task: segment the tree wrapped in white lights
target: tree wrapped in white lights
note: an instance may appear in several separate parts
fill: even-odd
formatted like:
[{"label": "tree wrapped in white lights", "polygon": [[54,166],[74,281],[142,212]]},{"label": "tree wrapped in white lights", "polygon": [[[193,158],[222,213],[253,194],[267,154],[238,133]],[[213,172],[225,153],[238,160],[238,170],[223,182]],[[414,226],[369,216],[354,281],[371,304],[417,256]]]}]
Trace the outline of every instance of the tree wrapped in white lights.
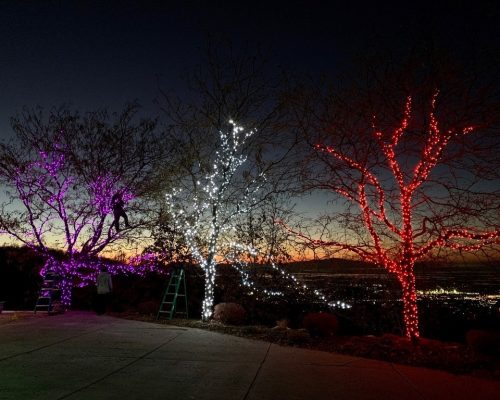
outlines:
[{"label": "tree wrapped in white lights", "polygon": [[177,189],[166,196],[169,211],[174,219],[176,224],[183,227],[184,237],[193,257],[199,264],[205,274],[205,290],[202,308],[202,319],[207,320],[212,316],[214,303],[214,288],[217,262],[222,256],[223,249],[235,228],[235,224],[238,216],[246,212],[258,203],[256,196],[265,180],[264,173],[244,171],[242,167],[248,159],[245,154],[249,139],[256,131],[247,130],[230,120],[228,131],[219,131],[218,145],[212,165],[206,172],[200,167],[194,172],[190,181],[193,185],[193,190]]}]

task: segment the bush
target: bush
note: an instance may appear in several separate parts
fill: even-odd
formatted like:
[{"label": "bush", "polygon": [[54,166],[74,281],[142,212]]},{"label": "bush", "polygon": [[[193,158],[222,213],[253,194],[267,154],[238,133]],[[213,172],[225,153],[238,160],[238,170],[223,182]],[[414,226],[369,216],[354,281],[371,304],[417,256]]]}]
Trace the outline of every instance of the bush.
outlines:
[{"label": "bush", "polygon": [[291,329],[287,330],[287,340],[288,344],[294,345],[299,344],[303,344],[308,342],[310,338],[309,332],[307,330],[303,329]]},{"label": "bush", "polygon": [[159,302],[157,301],[149,300],[151,301],[146,301],[142,302],[137,305],[137,312],[141,314],[150,315],[155,315],[158,313],[159,307]]},{"label": "bush", "polygon": [[261,326],[249,325],[247,326],[243,326],[241,329],[242,334],[247,335],[260,335],[266,332],[266,328]]},{"label": "bush", "polygon": [[284,330],[288,329],[289,321],[286,319],[281,319],[276,321],[276,328],[282,329]]},{"label": "bush", "polygon": [[308,313],[304,318],[302,323],[304,328],[309,332],[311,336],[323,337],[332,336],[336,334],[339,327],[339,323],[337,317],[331,314],[321,312],[317,313]]},{"label": "bush", "polygon": [[466,335],[466,342],[469,347],[475,351],[485,353],[493,354],[500,351],[500,332],[488,330],[469,330]]},{"label": "bush", "polygon": [[246,312],[244,308],[240,305],[236,303],[220,303],[215,306],[213,317],[213,319],[221,322],[225,324],[241,325],[245,322],[246,316]]}]

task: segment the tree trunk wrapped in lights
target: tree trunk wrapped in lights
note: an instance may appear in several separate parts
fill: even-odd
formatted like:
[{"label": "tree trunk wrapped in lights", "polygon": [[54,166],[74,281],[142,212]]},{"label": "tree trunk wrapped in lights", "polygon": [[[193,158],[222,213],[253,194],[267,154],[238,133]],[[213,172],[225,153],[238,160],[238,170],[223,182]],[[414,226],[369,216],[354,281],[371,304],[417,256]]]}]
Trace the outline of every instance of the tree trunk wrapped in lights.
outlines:
[{"label": "tree trunk wrapped in lights", "polygon": [[419,337],[416,285],[414,269],[415,263],[436,254],[451,251],[497,251],[500,242],[499,205],[495,184],[487,184],[491,172],[500,167],[486,157],[488,149],[498,148],[498,138],[478,126],[456,121],[455,125],[439,123],[437,113],[439,96],[437,90],[430,100],[428,111],[416,117],[412,111],[412,97],[407,97],[400,123],[392,127],[380,128],[378,120],[373,115],[371,131],[354,139],[341,140],[334,145],[321,143],[314,146],[320,164],[315,164],[317,174],[309,188],[326,189],[346,200],[350,212],[337,214],[337,220],[343,228],[343,237],[336,239],[340,231],[330,230],[327,236],[315,236],[302,228],[285,227],[313,247],[328,247],[355,254],[362,260],[381,266],[396,276],[402,290],[403,316],[406,336],[413,339]]}]

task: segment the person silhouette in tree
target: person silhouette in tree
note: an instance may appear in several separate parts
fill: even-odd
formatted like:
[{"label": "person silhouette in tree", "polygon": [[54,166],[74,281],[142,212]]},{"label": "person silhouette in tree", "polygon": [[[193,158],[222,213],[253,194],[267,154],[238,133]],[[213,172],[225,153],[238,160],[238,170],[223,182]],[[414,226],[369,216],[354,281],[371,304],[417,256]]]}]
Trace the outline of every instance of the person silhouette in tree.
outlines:
[{"label": "person silhouette in tree", "polygon": [[123,199],[122,193],[123,192],[119,191],[114,194],[111,200],[111,204],[114,216],[114,220],[111,226],[115,226],[117,232],[120,232],[120,228],[119,221],[120,217],[123,217],[126,227],[129,227],[128,217],[124,210],[125,203]]}]

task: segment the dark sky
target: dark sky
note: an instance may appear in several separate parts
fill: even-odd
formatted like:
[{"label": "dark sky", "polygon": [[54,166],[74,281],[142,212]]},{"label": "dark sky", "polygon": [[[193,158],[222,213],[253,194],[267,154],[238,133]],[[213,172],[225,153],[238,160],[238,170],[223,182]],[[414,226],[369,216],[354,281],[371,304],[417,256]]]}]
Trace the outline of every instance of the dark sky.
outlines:
[{"label": "dark sky", "polygon": [[411,2],[379,1],[366,2],[356,1],[187,1],[0,1],[0,137],[9,135],[9,117],[25,106],[40,105],[45,108],[69,102],[83,111],[107,106],[118,110],[126,102],[136,99],[152,110],[160,78],[162,88],[182,91],[179,76],[200,62],[200,55],[208,33],[224,35],[237,47],[247,44],[251,47],[261,46],[267,54],[271,67],[281,67],[295,72],[328,73],[356,55],[378,48],[397,51],[412,46],[417,42],[431,38],[450,48],[467,54],[472,49],[499,46],[499,13],[494,1],[415,1]]}]

